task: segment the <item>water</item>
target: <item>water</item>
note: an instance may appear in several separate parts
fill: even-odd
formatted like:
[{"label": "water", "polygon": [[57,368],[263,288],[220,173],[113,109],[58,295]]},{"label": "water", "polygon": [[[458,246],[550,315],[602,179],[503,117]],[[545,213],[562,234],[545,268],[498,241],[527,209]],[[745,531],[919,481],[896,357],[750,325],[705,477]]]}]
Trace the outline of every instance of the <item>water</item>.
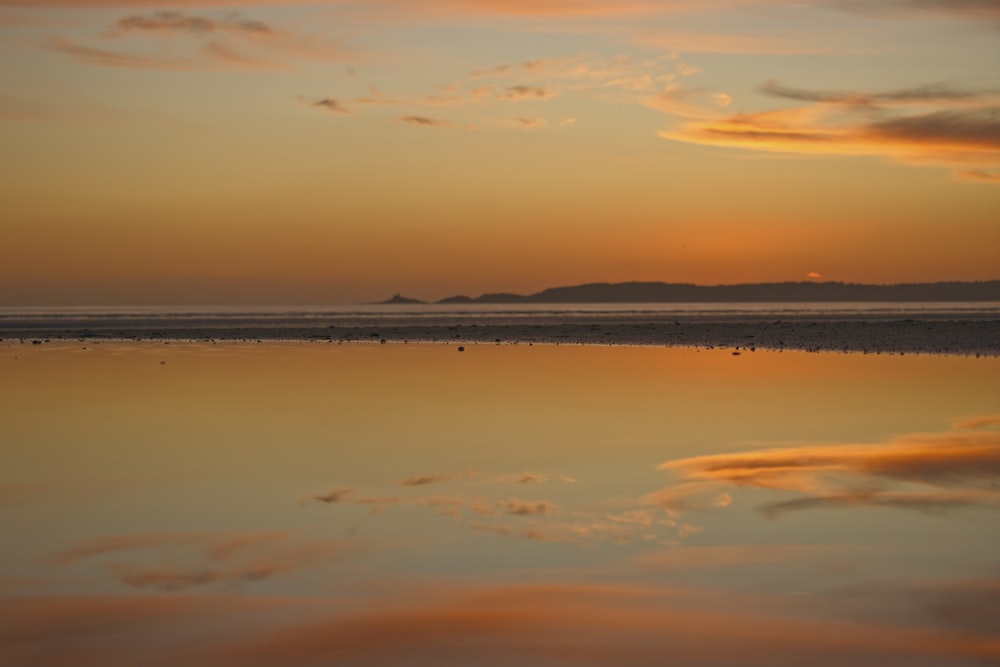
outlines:
[{"label": "water", "polygon": [[67,326],[113,324],[123,321],[198,323],[287,326],[306,325],[321,321],[334,323],[385,320],[414,322],[480,320],[490,321],[575,318],[580,316],[613,320],[617,318],[687,316],[720,318],[809,316],[828,317],[894,317],[921,316],[1000,317],[1000,302],[868,302],[758,303],[749,303],[481,304],[372,304],[325,306],[122,306],[0,307],[0,326],[6,323],[28,323],[63,324]]},{"label": "water", "polygon": [[0,343],[0,530],[7,537],[0,558],[0,665],[285,666],[531,665],[540,667],[683,664],[691,667],[817,665],[972,667],[1000,661],[999,531],[1000,359],[761,352],[734,357],[726,351],[627,347],[474,346],[459,355],[448,345],[327,346],[307,344],[60,342],[37,346]]}]

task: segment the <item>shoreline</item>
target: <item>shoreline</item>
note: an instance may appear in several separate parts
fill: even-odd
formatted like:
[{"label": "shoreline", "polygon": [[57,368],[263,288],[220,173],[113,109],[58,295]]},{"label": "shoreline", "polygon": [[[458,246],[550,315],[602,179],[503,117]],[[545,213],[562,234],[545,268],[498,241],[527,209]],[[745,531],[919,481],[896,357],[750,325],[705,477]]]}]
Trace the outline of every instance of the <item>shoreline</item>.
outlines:
[{"label": "shoreline", "polygon": [[790,316],[782,317],[747,315],[723,318],[693,315],[609,317],[605,314],[550,317],[511,317],[498,321],[480,318],[439,318],[420,321],[394,316],[281,323],[204,318],[196,321],[185,320],[126,318],[113,321],[0,321],[0,341],[39,344],[54,340],[246,341],[383,342],[389,343],[430,342],[458,344],[537,344],[624,345],[711,348],[730,348],[735,351],[776,350],[831,351],[865,353],[912,353],[975,356],[1000,356],[1000,321],[995,315],[978,317],[932,314],[899,318]]}]

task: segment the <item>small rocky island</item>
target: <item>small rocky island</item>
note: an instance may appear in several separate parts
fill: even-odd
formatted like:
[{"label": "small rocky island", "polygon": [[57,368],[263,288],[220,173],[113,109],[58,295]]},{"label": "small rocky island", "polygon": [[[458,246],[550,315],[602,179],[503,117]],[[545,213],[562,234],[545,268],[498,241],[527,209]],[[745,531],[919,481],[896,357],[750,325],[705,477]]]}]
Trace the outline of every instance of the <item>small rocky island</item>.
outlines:
[{"label": "small rocky island", "polygon": [[402,296],[400,293],[396,293],[389,299],[377,303],[376,305],[395,305],[418,304],[424,304],[428,302],[417,299]]}]

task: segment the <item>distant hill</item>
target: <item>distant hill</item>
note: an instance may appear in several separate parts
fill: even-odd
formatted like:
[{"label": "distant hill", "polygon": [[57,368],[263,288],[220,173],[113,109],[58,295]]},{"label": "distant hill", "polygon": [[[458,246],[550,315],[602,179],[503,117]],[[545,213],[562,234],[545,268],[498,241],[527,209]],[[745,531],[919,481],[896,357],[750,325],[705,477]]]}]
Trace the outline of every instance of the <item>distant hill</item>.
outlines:
[{"label": "distant hill", "polygon": [[[530,295],[506,293],[488,293],[478,297],[456,296],[443,299],[436,303],[470,303],[474,304],[509,303],[688,303],[753,302],[866,302],[947,301],[1000,301],[1000,280],[974,282],[945,282],[880,285],[834,282],[787,282],[706,286],[690,284],[652,282],[600,283],[550,288]],[[384,303],[402,303],[390,300]]]}]

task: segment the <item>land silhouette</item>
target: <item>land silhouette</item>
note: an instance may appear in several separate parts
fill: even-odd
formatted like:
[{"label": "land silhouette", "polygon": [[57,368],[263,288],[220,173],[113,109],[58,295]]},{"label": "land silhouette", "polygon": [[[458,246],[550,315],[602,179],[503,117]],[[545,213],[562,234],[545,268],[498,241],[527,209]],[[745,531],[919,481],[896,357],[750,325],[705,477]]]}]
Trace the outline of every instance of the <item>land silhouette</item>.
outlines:
[{"label": "land silhouette", "polygon": [[[595,283],[550,288],[528,295],[504,292],[483,294],[476,297],[460,295],[445,298],[433,303],[446,304],[574,303],[696,303],[783,302],[925,302],[1000,301],[1000,280],[987,281],[884,284],[870,284],[814,281],[717,285],[709,286],[684,283],[645,282]],[[430,303],[396,295],[383,304],[413,304]]]}]

